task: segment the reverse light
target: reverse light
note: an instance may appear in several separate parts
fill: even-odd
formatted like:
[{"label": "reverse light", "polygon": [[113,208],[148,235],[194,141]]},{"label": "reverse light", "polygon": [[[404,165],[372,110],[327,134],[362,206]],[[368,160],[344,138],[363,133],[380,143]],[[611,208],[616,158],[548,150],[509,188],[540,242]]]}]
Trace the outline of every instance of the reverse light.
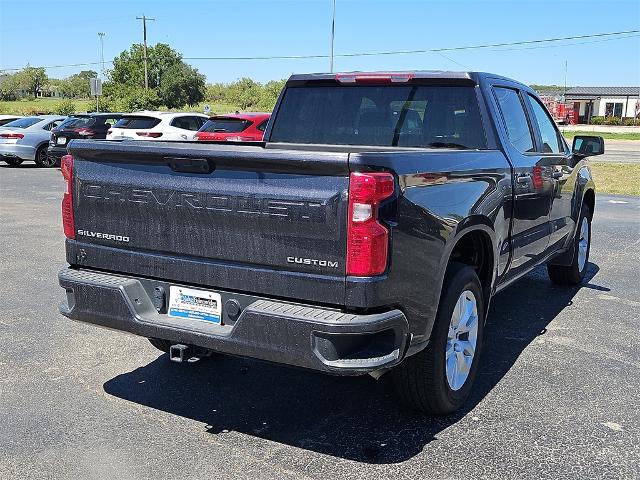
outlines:
[{"label": "reverse light", "polygon": [[24,138],[24,134],[18,133],[2,133],[1,135],[0,133],[0,138],[11,139],[20,139]]},{"label": "reverse light", "polygon": [[70,155],[64,155],[61,159],[61,172],[67,184],[65,193],[64,193],[62,201],[62,212],[63,228],[65,236],[70,239],[75,239],[75,230],[73,206],[72,191],[73,169],[73,157]]},{"label": "reverse light", "polygon": [[143,137],[158,138],[162,136],[162,133],[160,132],[136,132],[136,135]]},{"label": "reverse light", "polygon": [[392,196],[394,191],[394,177],[389,173],[365,173],[355,172],[350,174],[347,239],[347,260],[346,265],[347,275],[358,276],[372,276],[382,274],[386,269],[388,261],[388,252],[389,232],[388,228],[378,221],[378,207],[382,201]]},{"label": "reverse light", "polygon": [[341,73],[334,75],[337,82],[344,83],[404,83],[408,82],[414,78],[414,74],[405,72],[376,72],[372,73]]},{"label": "reverse light", "polygon": [[233,141],[238,142],[249,141],[253,141],[253,139],[252,137],[240,136],[230,136],[225,138],[226,141]]}]

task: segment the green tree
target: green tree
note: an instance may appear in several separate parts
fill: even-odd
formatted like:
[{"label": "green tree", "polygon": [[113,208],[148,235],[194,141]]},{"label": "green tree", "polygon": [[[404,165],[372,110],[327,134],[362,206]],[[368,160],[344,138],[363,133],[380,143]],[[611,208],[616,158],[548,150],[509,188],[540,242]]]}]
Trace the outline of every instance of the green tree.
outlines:
[{"label": "green tree", "polygon": [[35,67],[27,66],[18,74],[21,87],[35,97],[48,80],[45,69],[41,67]]},{"label": "green tree", "polygon": [[249,78],[244,77],[244,78],[230,84],[228,88],[228,100],[239,106],[243,110],[244,110],[254,107],[258,104],[261,87],[258,83]]},{"label": "green tree", "polygon": [[276,102],[287,80],[283,79],[281,80],[275,80],[267,82],[262,88],[260,99],[258,103],[258,107],[260,110],[269,111],[273,110]]},{"label": "green tree", "polygon": [[114,59],[113,68],[110,72],[110,81],[105,86],[105,94],[119,98],[129,99],[125,103],[143,103],[147,105],[164,105],[170,108],[179,108],[185,105],[193,105],[203,100],[205,96],[206,87],[204,77],[194,68],[182,61],[182,56],[165,44],[159,43],[147,49],[149,90],[138,102],[132,97],[132,93],[144,87],[144,50],[142,45],[135,44],[128,50],[123,52]]},{"label": "green tree", "polygon": [[208,85],[207,84],[205,97],[207,101],[214,102],[222,102],[227,101],[227,97],[228,85],[221,83],[216,83]]},{"label": "green tree", "polygon": [[0,76],[0,99],[5,100],[15,100],[18,98],[21,88],[20,80],[19,76],[16,72],[15,74],[5,74]]},{"label": "green tree", "polygon": [[179,108],[185,105],[194,105],[204,100],[206,87],[205,81],[205,77],[192,67],[181,62],[170,67],[162,73],[158,94],[163,104],[170,108]]}]

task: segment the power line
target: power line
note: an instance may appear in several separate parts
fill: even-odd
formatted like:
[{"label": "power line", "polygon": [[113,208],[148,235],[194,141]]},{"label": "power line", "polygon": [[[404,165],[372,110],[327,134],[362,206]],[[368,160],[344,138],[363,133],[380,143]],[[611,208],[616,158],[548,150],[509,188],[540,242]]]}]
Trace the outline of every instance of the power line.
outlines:
[{"label": "power line", "polygon": [[[336,54],[333,56],[342,58],[372,56],[399,55],[428,53],[435,53],[457,51],[478,49],[497,48],[511,46],[519,46],[573,40],[611,36],[616,36],[640,33],[640,29],[624,31],[604,33],[533,40],[478,45],[424,49],[393,51],[363,52]],[[327,58],[328,55],[288,55],[284,56],[220,57],[185,57],[184,60],[261,60],[284,59],[306,59]]]},{"label": "power line", "polygon": [[[483,49],[501,49],[496,51],[521,50],[535,48],[546,48],[577,45],[613,40],[618,40],[639,37],[640,30],[623,31],[543,39],[489,44],[410,50],[348,53],[337,54],[333,56],[346,58],[357,57],[435,53]],[[204,60],[227,61],[272,60],[322,59],[331,58],[326,54],[314,54],[310,55],[294,55],[260,56],[194,57],[183,57],[183,60],[193,60],[197,61]],[[45,66],[39,68],[49,69],[96,65],[101,62],[86,62],[73,64]],[[544,45],[555,42],[587,39],[600,37],[600,40],[573,43],[564,45]],[[5,72],[22,70],[22,68],[6,68],[0,70]],[[508,49],[502,47],[518,47],[523,47]],[[604,39],[601,37],[617,37]],[[111,60],[104,63],[113,63]]]}]

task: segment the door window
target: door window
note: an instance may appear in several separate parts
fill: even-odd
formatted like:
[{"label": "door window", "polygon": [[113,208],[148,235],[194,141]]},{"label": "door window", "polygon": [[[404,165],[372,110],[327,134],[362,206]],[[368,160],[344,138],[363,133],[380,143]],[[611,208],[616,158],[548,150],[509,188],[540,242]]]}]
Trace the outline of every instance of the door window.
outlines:
[{"label": "door window", "polygon": [[544,108],[536,98],[528,94],[536,122],[539,128],[542,142],[541,153],[559,153],[565,150],[560,135],[553,122]]},{"label": "door window", "polygon": [[186,117],[177,117],[172,121],[171,125],[177,128],[186,130],[195,131],[199,130],[202,125],[199,120],[201,119],[198,117],[184,116]]},{"label": "door window", "polygon": [[509,88],[497,87],[494,90],[495,97],[498,102],[509,140],[514,147],[522,153],[535,151],[533,139],[523,106],[517,91]]}]

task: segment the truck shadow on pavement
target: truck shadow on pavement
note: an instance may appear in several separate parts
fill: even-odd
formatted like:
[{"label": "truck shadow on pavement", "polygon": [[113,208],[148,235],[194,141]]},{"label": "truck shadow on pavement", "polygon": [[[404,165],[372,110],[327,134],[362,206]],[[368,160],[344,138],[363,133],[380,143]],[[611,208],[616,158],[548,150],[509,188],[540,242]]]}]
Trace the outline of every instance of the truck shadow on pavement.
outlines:
[{"label": "truck shadow on pavement", "polygon": [[[438,418],[425,417],[402,408],[397,404],[387,375],[377,382],[370,377],[334,377],[256,361],[225,356],[215,357],[188,365],[172,364],[164,354],[147,365],[109,380],[103,386],[108,394],[142,405],[205,423],[208,431],[227,443],[241,443],[244,449],[253,444],[227,432],[236,432],[271,441],[355,461],[382,464],[402,462],[416,455],[443,430],[460,421],[472,423],[472,415],[466,416],[498,383],[511,368],[525,348],[538,337],[545,334],[548,325],[572,300],[579,288],[552,286],[542,266],[519,281],[516,288],[509,288],[494,297],[487,325],[482,363],[472,396],[461,411],[451,416]],[[600,269],[592,262],[582,288],[609,289],[589,283]]]}]

